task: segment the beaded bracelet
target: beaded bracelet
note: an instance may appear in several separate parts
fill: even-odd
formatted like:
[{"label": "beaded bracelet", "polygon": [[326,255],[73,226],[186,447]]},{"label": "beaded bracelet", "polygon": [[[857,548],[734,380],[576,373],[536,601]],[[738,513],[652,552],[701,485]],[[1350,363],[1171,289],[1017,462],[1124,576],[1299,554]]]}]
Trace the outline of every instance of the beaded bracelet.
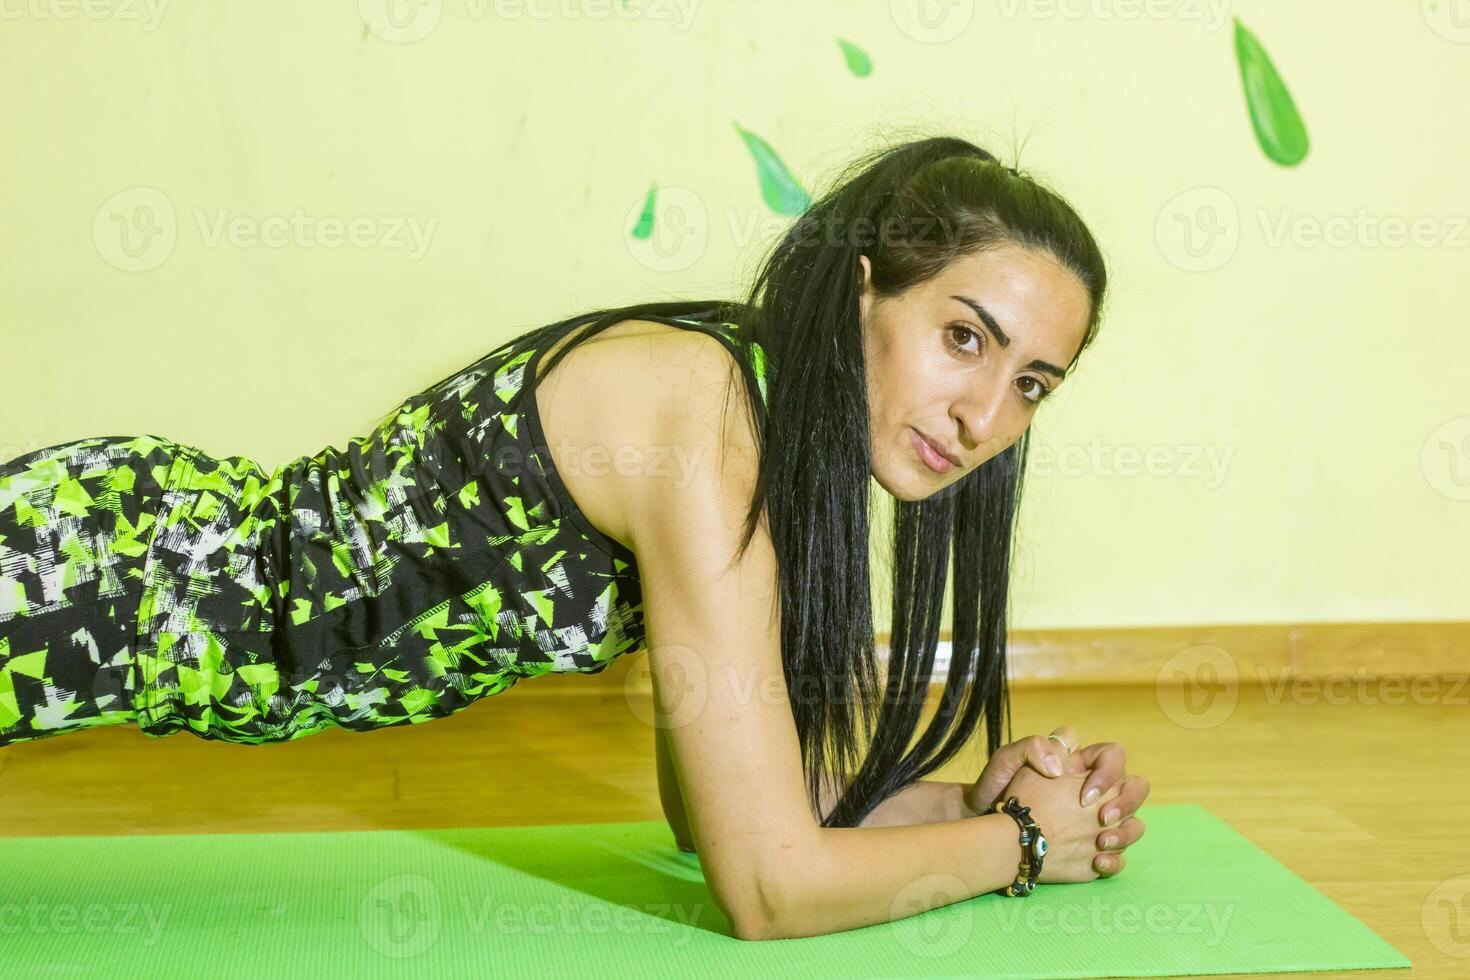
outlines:
[{"label": "beaded bracelet", "polygon": [[992,808],[996,812],[1008,813],[1019,824],[1022,855],[1016,880],[998,891],[1010,897],[1024,897],[1031,894],[1038,880],[1048,845],[1046,839],[1030,814],[1030,808],[1019,804],[1017,797],[1011,796],[1003,802],[997,801]]}]

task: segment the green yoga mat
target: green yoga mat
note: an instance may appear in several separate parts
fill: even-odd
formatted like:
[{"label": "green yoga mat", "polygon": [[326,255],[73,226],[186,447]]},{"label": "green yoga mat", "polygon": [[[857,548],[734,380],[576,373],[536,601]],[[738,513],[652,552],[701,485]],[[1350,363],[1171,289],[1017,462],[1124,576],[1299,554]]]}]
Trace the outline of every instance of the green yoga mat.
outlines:
[{"label": "green yoga mat", "polygon": [[1113,879],[1041,887],[1027,899],[986,895],[878,925],[823,936],[760,942],[734,940],[708,893],[696,856],[677,851],[662,821],[500,828],[318,833],[0,838],[0,963],[5,977],[107,976],[190,977],[554,976],[869,977],[983,976],[1020,978],[1134,976],[1409,967],[1409,959],[1199,805],[1144,805],[1148,833],[1128,850],[1128,870]]}]

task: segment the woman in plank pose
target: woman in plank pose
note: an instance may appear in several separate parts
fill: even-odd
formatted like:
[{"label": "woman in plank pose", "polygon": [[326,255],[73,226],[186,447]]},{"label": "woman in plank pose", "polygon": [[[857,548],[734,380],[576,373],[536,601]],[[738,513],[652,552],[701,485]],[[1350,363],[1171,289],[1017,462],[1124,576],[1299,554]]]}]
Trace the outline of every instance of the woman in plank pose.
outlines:
[{"label": "woman in plank pose", "polygon": [[[1009,551],[1032,418],[1095,337],[1106,286],[1105,264],[1087,227],[1061,198],[968,141],[938,136],[873,152],[791,226],[740,301],[659,302],[596,311],[527,332],[401,404],[367,436],[272,469],[151,435],[82,438],[0,463],[0,746],[111,723],[249,744],[300,738],[333,725],[359,731],[433,720],[544,672],[601,672],[613,658],[647,647],[654,684],[661,797],[681,846],[697,848],[714,898],[742,938],[813,935],[889,919],[1015,884],[1079,881],[1119,872],[1149,785],[1125,772],[1121,745],[1079,746],[1071,726],[1010,742],[1006,655]],[[893,497],[891,645],[880,676],[870,606],[869,481]],[[952,573],[952,655],[935,717],[921,729],[948,579]],[[974,784],[926,781],[984,725],[989,762]],[[1050,842],[1043,858],[1019,813],[992,809],[1015,795]],[[895,897],[922,878],[924,901],[898,912]]]}]

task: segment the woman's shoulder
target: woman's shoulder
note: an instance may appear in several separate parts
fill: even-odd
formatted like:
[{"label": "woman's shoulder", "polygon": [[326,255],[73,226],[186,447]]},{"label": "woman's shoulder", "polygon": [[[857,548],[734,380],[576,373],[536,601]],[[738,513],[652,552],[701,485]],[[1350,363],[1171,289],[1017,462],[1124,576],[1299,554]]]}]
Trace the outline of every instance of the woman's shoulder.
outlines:
[{"label": "woman's shoulder", "polygon": [[[571,400],[582,402],[582,408],[602,418],[604,434],[648,432],[672,414],[692,412],[702,417],[724,404],[732,382],[739,382],[738,358],[728,341],[715,336],[716,332],[729,336],[729,328],[715,323],[684,327],[650,319],[627,319],[578,344],[557,367],[555,374],[567,370],[560,387],[576,390]],[[541,362],[549,360],[554,351],[573,337],[567,337],[549,347]],[[599,404],[602,410],[591,412]]]},{"label": "woman's shoulder", "polygon": [[[730,347],[710,333],[646,319],[627,319],[576,345],[548,374],[542,372],[536,400],[551,458],[576,502],[596,527],[625,544],[629,544],[627,501],[645,493],[650,479],[675,479],[704,462],[696,457],[715,439],[726,457],[754,458],[756,442],[749,412],[742,410],[748,395]],[[575,332],[549,346],[542,362],[575,336]]]}]

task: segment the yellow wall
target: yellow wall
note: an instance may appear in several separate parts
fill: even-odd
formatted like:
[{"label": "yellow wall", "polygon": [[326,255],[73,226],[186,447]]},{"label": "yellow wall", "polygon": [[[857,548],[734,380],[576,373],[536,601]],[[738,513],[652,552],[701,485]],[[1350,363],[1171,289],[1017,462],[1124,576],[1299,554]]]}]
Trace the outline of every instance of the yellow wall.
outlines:
[{"label": "yellow wall", "polygon": [[[173,4],[7,0],[0,4],[2,336],[0,459],[86,435],[152,433],[272,465],[364,432],[400,400],[528,328],[588,308],[644,299],[731,294],[784,219],[765,206],[736,122],[761,135],[812,191],[879,132],[954,132],[977,140],[1062,189],[1092,226],[1112,264],[1114,291],[1101,337],[1074,380],[1040,413],[1015,578],[1017,627],[1470,617],[1470,231],[1465,226],[1470,135],[1456,101],[1470,88],[1470,26],[1459,28],[1452,4],[1159,2],[1113,2],[930,4],[927,22],[905,3],[422,0],[412,19],[385,19],[386,0]],[[1269,161],[1250,129],[1230,16],[1241,17],[1280,68],[1310,132],[1311,154],[1294,168]],[[359,244],[328,245],[311,225],[277,245],[211,236],[222,217],[250,230],[298,212],[308,220],[366,221]],[[1303,232],[1364,215],[1345,247],[1270,238],[1283,217]],[[1434,243],[1385,247],[1368,236],[1376,223],[1424,218]],[[1191,262],[1179,229],[1233,228],[1239,245]],[[628,235],[650,183],[661,186],[658,234],[648,242]],[[861,78],[845,66],[837,38],[860,45],[875,69]],[[1155,472],[1119,475],[1120,453],[1153,449]]]}]

